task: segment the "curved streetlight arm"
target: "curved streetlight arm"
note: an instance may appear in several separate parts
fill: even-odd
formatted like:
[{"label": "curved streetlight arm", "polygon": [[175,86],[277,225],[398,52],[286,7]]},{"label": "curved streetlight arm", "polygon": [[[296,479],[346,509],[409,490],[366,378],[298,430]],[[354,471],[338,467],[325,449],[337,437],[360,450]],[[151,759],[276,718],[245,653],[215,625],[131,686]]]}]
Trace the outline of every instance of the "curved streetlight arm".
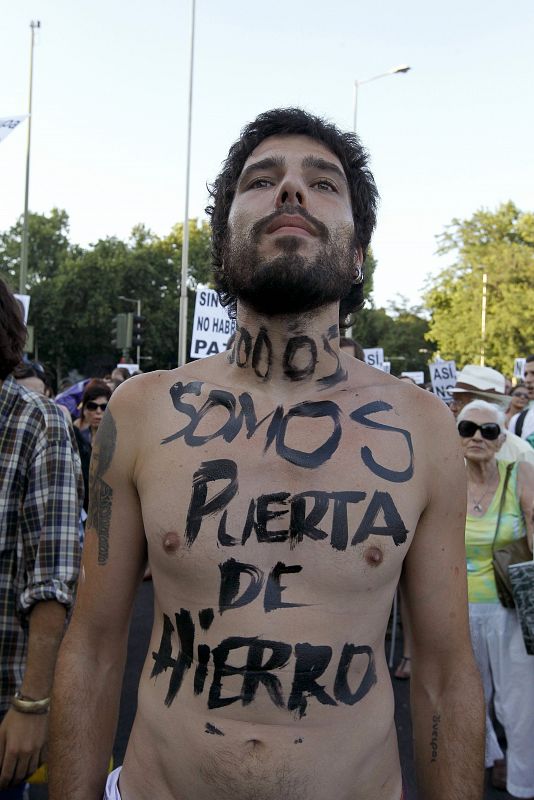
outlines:
[{"label": "curved streetlight arm", "polygon": [[401,73],[407,73],[412,68],[408,65],[400,65],[383,73],[361,80],[356,79],[354,82],[354,102],[353,125],[353,131],[356,132],[357,112],[358,88],[362,85],[390,75]]}]

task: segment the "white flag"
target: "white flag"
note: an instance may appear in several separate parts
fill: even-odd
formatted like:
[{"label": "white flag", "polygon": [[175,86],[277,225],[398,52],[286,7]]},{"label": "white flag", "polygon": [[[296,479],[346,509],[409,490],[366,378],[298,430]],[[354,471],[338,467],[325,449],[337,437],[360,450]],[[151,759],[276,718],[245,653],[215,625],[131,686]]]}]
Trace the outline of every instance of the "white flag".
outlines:
[{"label": "white flag", "polygon": [[23,115],[21,116],[14,116],[10,117],[0,118],[0,142],[4,140],[28,115]]}]

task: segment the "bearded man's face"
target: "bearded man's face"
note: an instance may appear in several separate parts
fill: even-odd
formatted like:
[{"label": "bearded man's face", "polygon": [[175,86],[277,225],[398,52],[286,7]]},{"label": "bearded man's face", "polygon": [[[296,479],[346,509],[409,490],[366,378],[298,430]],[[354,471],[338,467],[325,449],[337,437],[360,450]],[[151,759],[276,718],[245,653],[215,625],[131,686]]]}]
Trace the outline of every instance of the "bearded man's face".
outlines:
[{"label": "bearded man's face", "polygon": [[271,136],[257,147],[246,162],[240,177],[229,217],[228,236],[224,256],[224,273],[230,293],[258,312],[269,316],[307,312],[337,301],[349,292],[354,280],[357,265],[361,263],[361,252],[354,240],[354,226],[348,185],[339,160],[322,144],[307,136]]}]

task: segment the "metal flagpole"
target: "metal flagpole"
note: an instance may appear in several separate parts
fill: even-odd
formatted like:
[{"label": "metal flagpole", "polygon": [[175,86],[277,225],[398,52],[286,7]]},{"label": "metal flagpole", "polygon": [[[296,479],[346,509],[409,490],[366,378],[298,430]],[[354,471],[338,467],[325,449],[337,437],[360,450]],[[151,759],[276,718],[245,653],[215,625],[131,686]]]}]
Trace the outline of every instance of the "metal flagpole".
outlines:
[{"label": "metal flagpole", "polygon": [[187,151],[186,162],[186,180],[185,209],[183,231],[181,278],[179,324],[178,365],[182,366],[186,363],[187,325],[188,299],[187,294],[188,264],[189,238],[189,195],[190,173],[191,145],[192,112],[193,92],[194,50],[195,26],[195,4],[196,0],[192,0],[190,55],[190,73],[188,119]]},{"label": "metal flagpole", "polygon": [[486,272],[484,272],[482,282],[482,303],[481,326],[481,336],[480,359],[480,365],[485,366],[485,351],[486,329],[486,320],[487,298],[487,283],[488,277]]},{"label": "metal flagpole", "polygon": [[29,112],[27,142],[25,192],[23,227],[21,247],[21,258],[19,280],[19,290],[20,294],[26,294],[26,288],[28,265],[28,211],[29,189],[30,157],[32,116],[32,95],[33,73],[33,57],[35,33],[35,29],[41,27],[41,22],[32,20],[30,24],[31,32],[30,76],[29,95]]}]

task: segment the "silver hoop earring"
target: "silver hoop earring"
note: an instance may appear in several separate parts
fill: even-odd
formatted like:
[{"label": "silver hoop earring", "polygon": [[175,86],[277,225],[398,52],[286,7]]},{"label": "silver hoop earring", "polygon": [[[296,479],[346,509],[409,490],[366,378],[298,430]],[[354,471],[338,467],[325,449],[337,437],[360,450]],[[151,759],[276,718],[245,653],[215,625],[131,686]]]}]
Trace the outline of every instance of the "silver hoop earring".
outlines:
[{"label": "silver hoop earring", "polygon": [[355,272],[354,283],[357,285],[363,283],[364,277],[363,271],[361,267],[357,264]]}]

